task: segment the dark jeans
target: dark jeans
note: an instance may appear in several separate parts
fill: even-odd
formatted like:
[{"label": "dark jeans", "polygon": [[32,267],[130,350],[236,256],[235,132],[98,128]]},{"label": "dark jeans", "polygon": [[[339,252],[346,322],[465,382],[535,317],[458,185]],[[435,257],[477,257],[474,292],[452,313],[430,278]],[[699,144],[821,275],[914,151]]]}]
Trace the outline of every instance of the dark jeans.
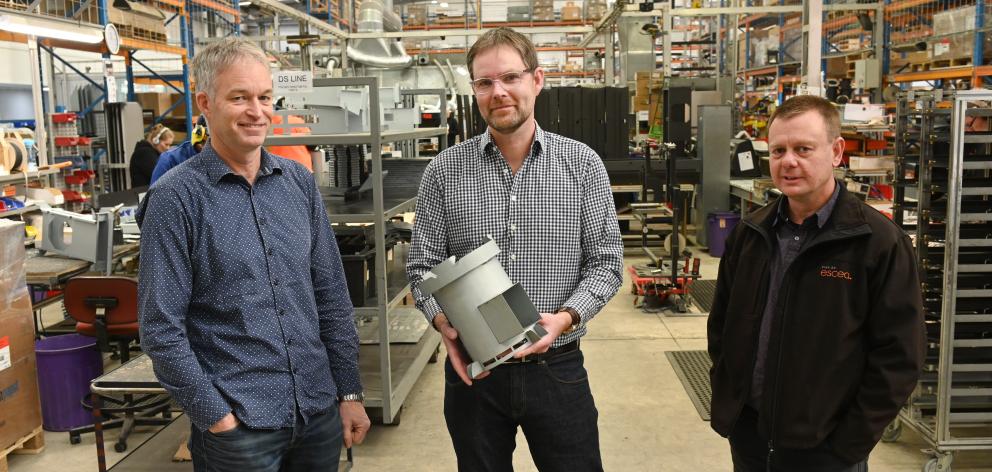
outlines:
[{"label": "dark jeans", "polygon": [[272,430],[251,429],[242,424],[231,431],[216,434],[206,431],[200,432],[196,426],[191,427],[190,447],[195,472],[272,472],[337,471],[340,458],[343,436],[341,419],[336,404],[328,412],[312,417],[307,425],[302,422],[302,418],[298,417],[295,427]]},{"label": "dark jeans", "polygon": [[749,407],[745,407],[729,438],[734,468],[734,472],[868,472],[867,461],[851,464],[835,455],[825,442],[811,449],[798,449],[776,448],[773,453],[770,468],[768,462],[768,443],[759,436],[757,424],[758,414]]},{"label": "dark jeans", "polygon": [[540,471],[565,471],[569,472],[602,471],[597,420],[598,414],[590,389],[581,351],[577,350],[536,362],[502,365],[494,369],[489,377],[474,382],[471,387],[464,384],[454,371],[449,362],[445,362],[445,388],[444,411],[448,429],[457,457],[459,471],[484,472],[513,471],[512,458],[518,426],[522,428],[535,464]]}]

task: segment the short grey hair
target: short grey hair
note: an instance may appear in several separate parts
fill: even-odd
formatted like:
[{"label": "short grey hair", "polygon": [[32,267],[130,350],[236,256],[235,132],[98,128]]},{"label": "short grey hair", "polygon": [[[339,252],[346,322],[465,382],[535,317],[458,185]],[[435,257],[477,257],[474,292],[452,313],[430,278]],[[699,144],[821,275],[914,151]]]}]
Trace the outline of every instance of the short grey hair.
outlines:
[{"label": "short grey hair", "polygon": [[229,37],[215,42],[200,50],[196,51],[192,64],[192,72],[197,92],[205,92],[209,96],[213,96],[215,89],[214,79],[229,67],[233,66],[247,60],[254,60],[268,68],[269,62],[263,50],[253,43],[238,37]]}]

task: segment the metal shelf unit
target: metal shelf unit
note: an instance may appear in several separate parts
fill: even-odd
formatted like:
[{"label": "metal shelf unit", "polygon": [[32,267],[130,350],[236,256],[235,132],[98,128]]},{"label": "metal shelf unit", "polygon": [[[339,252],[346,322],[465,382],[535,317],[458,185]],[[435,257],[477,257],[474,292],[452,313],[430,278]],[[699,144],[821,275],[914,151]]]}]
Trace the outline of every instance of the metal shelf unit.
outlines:
[{"label": "metal shelf unit", "polygon": [[[915,238],[923,291],[927,330],[927,362],[918,385],[896,424],[890,428],[888,439],[896,439],[902,424],[917,431],[932,447],[933,458],[924,466],[925,471],[949,471],[954,451],[992,449],[992,335],[992,260],[992,186],[988,183],[992,173],[992,132],[965,132],[965,116],[992,117],[992,109],[988,105],[992,91],[965,91],[944,97],[938,90],[919,98],[905,93],[897,109],[899,113],[897,147],[909,151],[910,158],[899,164],[903,171],[917,159],[917,224],[905,225]],[[953,98],[953,109],[935,108],[936,102]],[[903,193],[900,204],[903,208],[909,204]]]},{"label": "metal shelf unit", "polygon": [[[409,285],[404,274],[398,278],[394,275],[391,285],[386,254],[386,223],[391,217],[415,209],[416,195],[387,195],[383,182],[383,159],[380,152],[382,144],[420,139],[437,136],[443,148],[446,139],[447,127],[442,127],[395,131],[382,131],[380,112],[379,77],[315,78],[313,88],[356,87],[368,87],[369,132],[355,133],[288,136],[268,136],[264,145],[369,145],[372,167],[368,178],[372,181],[372,197],[353,202],[324,201],[331,223],[362,223],[374,225],[375,254],[374,271],[376,298],[374,306],[355,308],[356,314],[378,317],[379,343],[360,346],[360,364],[367,408],[380,409],[382,422],[388,424],[396,422],[405,399],[428,362],[435,357],[440,344],[440,335],[434,330],[427,327],[417,344],[390,344],[390,313],[398,307],[409,292]],[[438,91],[419,91],[419,93],[433,93]],[[442,117],[446,111],[442,106]]]}]

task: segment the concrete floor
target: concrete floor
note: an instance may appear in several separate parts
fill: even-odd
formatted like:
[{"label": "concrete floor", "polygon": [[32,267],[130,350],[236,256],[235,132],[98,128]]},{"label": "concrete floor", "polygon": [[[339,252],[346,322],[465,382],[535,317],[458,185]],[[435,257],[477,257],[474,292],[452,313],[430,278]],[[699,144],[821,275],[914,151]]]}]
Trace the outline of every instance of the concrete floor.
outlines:
[{"label": "concrete floor", "polygon": [[[643,313],[635,307],[626,281],[619,293],[591,324],[582,346],[600,416],[601,448],[606,471],[732,471],[727,443],[701,420],[666,358],[665,350],[705,350],[705,316],[679,317]],[[455,459],[442,415],[443,377],[442,363],[428,365],[407,399],[400,426],[374,426],[365,443],[355,448],[355,471],[455,471]],[[82,444],[69,446],[67,433],[46,433],[46,451],[36,456],[9,456],[10,470],[14,472],[68,472],[97,470],[93,435],[84,435]],[[928,456],[921,452],[927,445],[908,428],[898,443],[879,444],[870,458],[870,468],[873,472],[920,471]],[[963,452],[955,455],[954,472],[992,472],[992,452]],[[524,437],[520,433],[514,463],[517,471],[534,471]],[[716,260],[705,256],[703,266],[704,278],[715,278]],[[130,442],[133,447],[151,433],[138,431]],[[113,464],[122,457],[111,449],[107,453],[109,463]],[[108,442],[116,438],[116,432],[109,432]],[[628,264],[643,262],[629,257]]]}]

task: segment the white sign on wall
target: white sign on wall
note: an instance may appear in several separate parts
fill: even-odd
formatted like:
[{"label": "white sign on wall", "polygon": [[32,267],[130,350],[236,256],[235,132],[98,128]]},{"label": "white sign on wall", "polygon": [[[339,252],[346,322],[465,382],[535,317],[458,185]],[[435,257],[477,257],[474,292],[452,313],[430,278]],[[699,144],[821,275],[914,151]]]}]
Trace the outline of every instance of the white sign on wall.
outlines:
[{"label": "white sign on wall", "polygon": [[311,71],[276,71],[273,76],[273,88],[275,94],[280,95],[290,93],[309,93],[313,91],[313,80]]}]

